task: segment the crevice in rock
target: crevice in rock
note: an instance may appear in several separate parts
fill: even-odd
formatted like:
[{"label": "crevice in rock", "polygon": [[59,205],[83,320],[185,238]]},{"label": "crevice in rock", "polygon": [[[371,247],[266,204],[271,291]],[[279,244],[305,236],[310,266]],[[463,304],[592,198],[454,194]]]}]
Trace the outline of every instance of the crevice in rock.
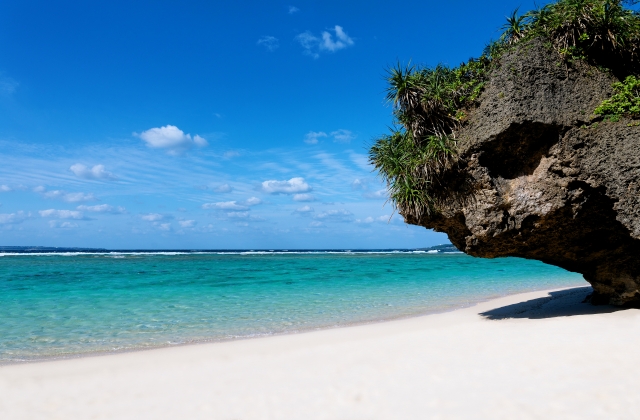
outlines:
[{"label": "crevice in rock", "polygon": [[514,123],[494,138],[482,145],[482,151],[479,157],[479,164],[487,168],[491,177],[496,178],[512,179],[526,175],[531,175],[538,166],[542,158],[548,154],[550,148],[559,141],[567,130],[567,127],[537,122],[526,121],[522,123]]}]

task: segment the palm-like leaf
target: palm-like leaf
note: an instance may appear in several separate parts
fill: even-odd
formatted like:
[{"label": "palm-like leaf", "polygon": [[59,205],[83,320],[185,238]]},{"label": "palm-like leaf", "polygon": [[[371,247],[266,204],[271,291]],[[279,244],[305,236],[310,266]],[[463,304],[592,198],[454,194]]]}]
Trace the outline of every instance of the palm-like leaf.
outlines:
[{"label": "palm-like leaf", "polygon": [[394,67],[390,68],[388,71],[387,81],[389,85],[386,97],[388,101],[392,103],[395,108],[408,109],[416,107],[420,101],[420,90],[415,75],[414,67],[410,65],[403,67],[399,63]]},{"label": "palm-like leaf", "polygon": [[511,16],[507,16],[507,23],[502,26],[503,33],[500,40],[508,45],[515,43],[525,37],[528,28],[529,16],[526,14],[522,15],[518,15],[518,8],[512,12]]}]

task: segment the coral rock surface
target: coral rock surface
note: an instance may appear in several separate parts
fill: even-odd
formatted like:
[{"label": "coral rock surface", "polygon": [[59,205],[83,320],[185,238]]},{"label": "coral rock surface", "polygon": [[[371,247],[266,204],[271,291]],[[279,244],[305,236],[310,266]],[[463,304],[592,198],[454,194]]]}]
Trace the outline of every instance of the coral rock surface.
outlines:
[{"label": "coral rock surface", "polygon": [[472,187],[463,199],[450,200],[439,213],[416,218],[405,214],[407,222],[447,233],[455,246],[471,255],[488,258],[514,256],[535,259],[581,273],[594,288],[591,302],[630,306],[640,306],[640,128],[625,120],[614,122],[592,120],[593,110],[604,100],[611,96],[614,76],[581,62],[568,64],[537,40],[502,57],[500,65],[493,71],[475,109],[470,111],[468,120],[458,133],[459,163],[457,170],[470,180]]}]

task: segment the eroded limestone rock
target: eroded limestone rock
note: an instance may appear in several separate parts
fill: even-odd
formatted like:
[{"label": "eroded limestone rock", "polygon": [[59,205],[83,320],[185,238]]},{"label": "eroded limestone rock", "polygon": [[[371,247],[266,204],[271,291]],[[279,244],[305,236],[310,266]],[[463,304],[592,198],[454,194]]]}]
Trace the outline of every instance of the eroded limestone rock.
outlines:
[{"label": "eroded limestone rock", "polygon": [[500,67],[493,72],[477,108],[471,111],[467,122],[458,134],[460,154],[459,174],[470,180],[472,187],[463,199],[452,200],[438,215],[426,216],[419,220],[405,215],[407,222],[447,233],[453,244],[466,253],[480,257],[514,256],[535,259],[581,273],[594,287],[592,302],[640,306],[640,128],[627,121],[594,123],[591,118],[594,109],[612,93],[613,76],[583,63],[565,64],[558,55],[544,47],[542,42],[534,42],[502,58]]}]

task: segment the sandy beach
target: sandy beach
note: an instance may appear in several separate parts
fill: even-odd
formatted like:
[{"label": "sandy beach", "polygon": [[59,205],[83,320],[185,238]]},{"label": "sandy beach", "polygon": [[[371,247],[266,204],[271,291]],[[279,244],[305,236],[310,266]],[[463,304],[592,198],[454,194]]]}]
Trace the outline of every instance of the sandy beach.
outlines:
[{"label": "sandy beach", "polygon": [[382,323],[247,340],[195,345],[47,362],[0,366],[0,419],[369,419],[636,419],[640,408],[640,369],[638,351],[640,344],[640,310],[581,304],[590,288],[528,293],[501,298],[456,311]]}]

